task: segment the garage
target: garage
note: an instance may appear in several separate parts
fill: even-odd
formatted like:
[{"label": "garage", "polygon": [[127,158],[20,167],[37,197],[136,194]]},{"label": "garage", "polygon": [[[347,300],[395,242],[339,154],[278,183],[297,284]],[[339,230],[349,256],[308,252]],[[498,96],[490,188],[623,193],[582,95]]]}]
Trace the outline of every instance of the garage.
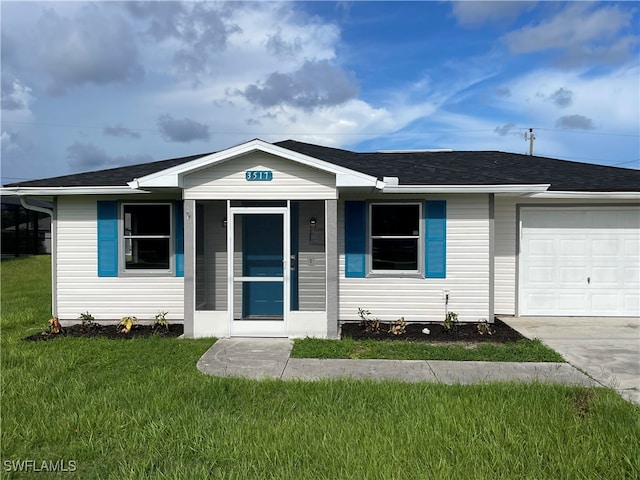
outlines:
[{"label": "garage", "polygon": [[636,207],[521,207],[520,209],[519,235],[518,286],[518,315],[570,316],[640,316],[640,209]]}]

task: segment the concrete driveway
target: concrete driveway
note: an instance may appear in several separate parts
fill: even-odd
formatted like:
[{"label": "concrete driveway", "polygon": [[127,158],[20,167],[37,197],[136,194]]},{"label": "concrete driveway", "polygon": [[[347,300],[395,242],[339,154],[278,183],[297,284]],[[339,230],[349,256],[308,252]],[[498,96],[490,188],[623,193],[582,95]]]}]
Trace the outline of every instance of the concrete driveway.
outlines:
[{"label": "concrete driveway", "polygon": [[602,385],[613,388],[625,398],[634,402],[640,404],[640,318],[567,317],[498,317],[503,321],[529,338],[538,338],[544,343],[561,354],[569,363],[586,373]]}]

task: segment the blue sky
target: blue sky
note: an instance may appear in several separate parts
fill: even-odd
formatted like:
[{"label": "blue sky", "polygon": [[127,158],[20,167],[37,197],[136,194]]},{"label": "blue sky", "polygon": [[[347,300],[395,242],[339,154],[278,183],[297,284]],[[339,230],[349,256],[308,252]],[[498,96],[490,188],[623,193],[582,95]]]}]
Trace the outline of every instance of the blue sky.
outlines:
[{"label": "blue sky", "polygon": [[524,132],[533,127],[535,155],[640,169],[640,23],[638,2],[281,2],[1,2],[2,45],[2,183],[6,183],[215,151],[256,138],[271,141],[291,139],[361,151],[389,149],[448,148],[456,150],[493,150],[528,153]]}]

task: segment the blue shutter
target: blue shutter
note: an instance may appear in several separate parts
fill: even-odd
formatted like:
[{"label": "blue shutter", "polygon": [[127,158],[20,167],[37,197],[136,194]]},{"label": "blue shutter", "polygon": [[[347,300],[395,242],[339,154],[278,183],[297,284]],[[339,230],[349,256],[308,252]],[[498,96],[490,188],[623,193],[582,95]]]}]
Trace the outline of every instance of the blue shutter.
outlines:
[{"label": "blue shutter", "polygon": [[446,201],[427,201],[425,207],[425,278],[446,278]]},{"label": "blue shutter", "polygon": [[366,203],[363,201],[345,201],[345,276],[349,278],[364,278],[366,274]]},{"label": "blue shutter", "polygon": [[177,201],[175,205],[174,215],[175,219],[174,223],[175,235],[175,273],[176,277],[184,277],[184,214],[183,201]]},{"label": "blue shutter", "polygon": [[98,272],[98,277],[118,277],[118,232],[117,201],[97,201],[97,230]]}]

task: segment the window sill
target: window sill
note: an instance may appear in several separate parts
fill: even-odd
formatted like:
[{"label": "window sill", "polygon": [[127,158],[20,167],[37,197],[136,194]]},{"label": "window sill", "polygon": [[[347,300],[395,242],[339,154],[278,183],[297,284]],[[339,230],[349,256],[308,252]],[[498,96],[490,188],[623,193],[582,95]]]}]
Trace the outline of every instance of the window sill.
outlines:
[{"label": "window sill", "polygon": [[174,277],[176,272],[166,271],[141,270],[139,271],[123,271],[119,272],[119,277]]},{"label": "window sill", "polygon": [[366,278],[411,278],[424,279],[424,275],[422,273],[412,272],[374,272],[367,274]]}]

